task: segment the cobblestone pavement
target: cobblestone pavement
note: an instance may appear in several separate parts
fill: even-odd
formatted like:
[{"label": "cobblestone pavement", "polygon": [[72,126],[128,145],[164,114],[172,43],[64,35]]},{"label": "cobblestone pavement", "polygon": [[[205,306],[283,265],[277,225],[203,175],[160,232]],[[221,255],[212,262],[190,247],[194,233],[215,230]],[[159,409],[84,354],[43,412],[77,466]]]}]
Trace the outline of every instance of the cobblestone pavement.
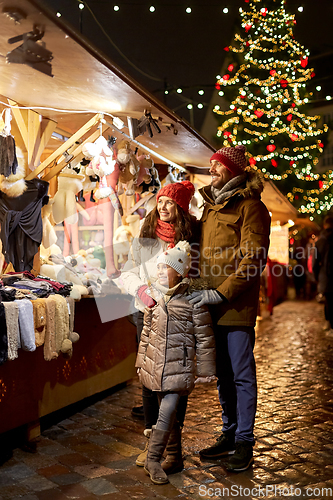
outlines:
[{"label": "cobblestone pavement", "polygon": [[190,397],[183,438],[185,461],[185,470],[170,477],[170,485],[154,486],[142,469],[135,465],[135,458],[145,444],[142,421],[131,418],[130,410],[134,403],[140,403],[140,388],[137,380],[74,414],[70,414],[46,429],[36,441],[35,454],[17,446],[0,468],[0,499],[47,500],[85,499],[118,500],[161,498],[215,499],[220,498],[290,498],[332,498],[333,482],[333,397],[332,389],[333,375],[333,337],[327,337],[323,328],[323,306],[315,302],[287,301],[274,308],[273,316],[264,318],[258,325],[255,351],[257,363],[259,394],[258,409],[255,430],[256,440],[254,465],[250,470],[238,474],[227,472],[222,462],[201,462],[197,451],[214,441],[221,429],[220,410],[214,383],[197,387]]}]

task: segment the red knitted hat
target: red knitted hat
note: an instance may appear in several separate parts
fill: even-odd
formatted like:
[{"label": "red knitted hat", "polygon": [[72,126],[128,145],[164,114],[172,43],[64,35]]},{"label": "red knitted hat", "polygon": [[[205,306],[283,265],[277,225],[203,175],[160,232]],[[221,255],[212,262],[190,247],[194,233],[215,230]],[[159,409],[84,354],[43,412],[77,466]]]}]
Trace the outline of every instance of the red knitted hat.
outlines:
[{"label": "red knitted hat", "polygon": [[194,185],[189,181],[181,181],[183,182],[171,183],[166,185],[158,191],[156,198],[157,203],[160,196],[165,196],[170,198],[174,201],[186,212],[188,212],[190,203],[195,191]]},{"label": "red knitted hat", "polygon": [[238,175],[242,173],[246,166],[247,162],[245,155],[246,147],[242,145],[238,145],[235,147],[224,147],[215,152],[210,159],[210,161],[217,160],[223,164],[228,170],[234,174]]}]

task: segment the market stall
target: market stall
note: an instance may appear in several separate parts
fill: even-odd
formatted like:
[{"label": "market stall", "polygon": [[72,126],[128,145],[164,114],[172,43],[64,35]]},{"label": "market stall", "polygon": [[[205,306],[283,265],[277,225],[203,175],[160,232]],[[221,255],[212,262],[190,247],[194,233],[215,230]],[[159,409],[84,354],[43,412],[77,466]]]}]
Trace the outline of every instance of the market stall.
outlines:
[{"label": "market stall", "polygon": [[[31,314],[30,331],[24,314],[19,322],[19,312],[13,307],[12,325],[16,322],[19,333],[24,328],[28,335],[18,345],[8,320],[10,307],[2,306],[9,336],[15,343],[3,356],[0,372],[0,433],[24,424],[30,427],[30,438],[38,434],[40,417],[132,378],[135,373],[136,337],[134,324],[128,319],[133,310],[133,300],[120,289],[115,282],[124,261],[130,240],[137,229],[139,209],[150,200],[158,188],[161,174],[181,175],[187,162],[204,167],[213,148],[188,125],[133,80],[84,39],[34,0],[9,1],[1,7],[0,60],[0,131],[5,140],[14,139],[18,165],[11,161],[10,170],[1,172],[1,198],[6,214],[10,213],[14,224],[9,226],[12,240],[2,238],[2,283],[7,280],[7,297],[22,297]],[[53,309],[68,333],[62,338],[60,329],[53,340],[50,320]],[[56,292],[45,298],[45,292],[52,286]],[[35,219],[30,220],[32,206]]]}]

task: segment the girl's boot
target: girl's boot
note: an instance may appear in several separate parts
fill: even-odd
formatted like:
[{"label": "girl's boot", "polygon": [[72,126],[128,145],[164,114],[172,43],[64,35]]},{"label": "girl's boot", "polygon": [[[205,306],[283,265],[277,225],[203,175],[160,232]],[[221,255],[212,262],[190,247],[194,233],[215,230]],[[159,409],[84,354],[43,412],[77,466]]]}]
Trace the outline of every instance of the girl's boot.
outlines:
[{"label": "girl's boot", "polygon": [[147,439],[144,450],[139,455],[136,460],[136,465],[140,467],[144,467],[147,455],[148,449],[149,441],[151,434],[151,429],[145,429],[144,432],[144,434]]},{"label": "girl's boot", "polygon": [[167,444],[170,433],[169,431],[164,431],[157,429],[154,425],[149,440],[148,451],[146,461],[144,467],[146,474],[150,476],[151,481],[155,484],[165,484],[169,482],[166,474],[162,468],[160,462],[163,453]]},{"label": "girl's boot", "polygon": [[171,432],[169,438],[166,449],[167,455],[166,459],[162,462],[161,466],[166,474],[171,474],[179,472],[183,470],[184,466],[182,455],[181,437],[181,433],[182,429],[177,421],[175,422]]}]

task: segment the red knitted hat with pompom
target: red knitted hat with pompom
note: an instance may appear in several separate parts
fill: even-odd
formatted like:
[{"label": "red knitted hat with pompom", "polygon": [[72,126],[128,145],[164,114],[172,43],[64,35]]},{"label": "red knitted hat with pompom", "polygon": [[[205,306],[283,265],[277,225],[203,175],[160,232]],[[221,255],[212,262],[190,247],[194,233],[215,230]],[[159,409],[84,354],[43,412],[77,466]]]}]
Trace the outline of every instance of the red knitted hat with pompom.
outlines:
[{"label": "red knitted hat with pompom", "polygon": [[238,145],[235,147],[224,147],[215,152],[210,159],[209,161],[216,160],[223,164],[228,170],[234,174],[238,175],[242,173],[246,167],[247,161],[245,155],[246,147],[242,145]]},{"label": "red knitted hat with pompom", "polygon": [[156,198],[157,203],[160,196],[165,196],[170,198],[174,201],[186,212],[188,212],[190,203],[195,191],[194,185],[189,181],[181,181],[183,182],[171,183],[166,185],[158,191]]}]

